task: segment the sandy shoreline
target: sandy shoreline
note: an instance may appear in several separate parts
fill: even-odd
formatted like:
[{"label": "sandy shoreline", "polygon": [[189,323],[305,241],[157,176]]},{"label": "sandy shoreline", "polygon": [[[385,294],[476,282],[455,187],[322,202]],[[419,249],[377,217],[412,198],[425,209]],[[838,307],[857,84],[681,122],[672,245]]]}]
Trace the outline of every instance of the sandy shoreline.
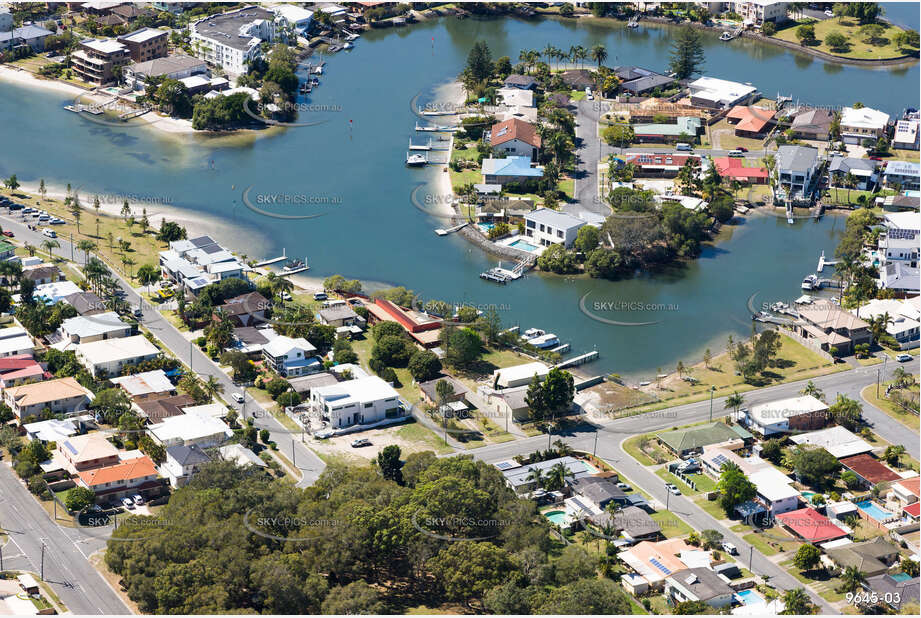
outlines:
[{"label": "sandy shoreline", "polygon": [[[466,99],[466,94],[463,86],[458,80],[438,87],[435,91],[436,95],[435,100],[458,107],[463,106]],[[445,165],[438,174],[435,183],[438,196],[445,196],[454,195],[450,176],[449,166]],[[452,199],[450,204],[447,200],[436,200],[436,211],[449,217],[456,214]],[[454,134],[451,133],[449,143],[449,159],[454,147]]]}]

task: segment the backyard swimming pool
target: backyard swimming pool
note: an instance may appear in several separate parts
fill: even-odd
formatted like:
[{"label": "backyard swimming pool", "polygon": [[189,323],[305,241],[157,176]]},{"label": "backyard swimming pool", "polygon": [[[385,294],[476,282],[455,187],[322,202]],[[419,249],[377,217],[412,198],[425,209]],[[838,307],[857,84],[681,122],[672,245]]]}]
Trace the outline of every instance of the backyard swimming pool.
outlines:
[{"label": "backyard swimming pool", "polygon": [[741,603],[745,605],[751,605],[764,604],[765,600],[758,592],[752,589],[737,591],[736,596]]},{"label": "backyard swimming pool", "polygon": [[495,223],[477,223],[477,225],[481,230],[482,232],[487,234],[491,230],[495,227]]},{"label": "backyard swimming pool", "polygon": [[883,522],[893,517],[892,513],[883,509],[878,506],[872,500],[865,500],[855,504],[861,510],[865,512],[876,521]]},{"label": "backyard swimming pool", "polygon": [[901,582],[906,581],[912,579],[912,576],[907,573],[898,573],[891,576],[894,581]]},{"label": "backyard swimming pool", "polygon": [[553,523],[562,526],[565,524],[568,517],[567,513],[565,511],[557,510],[545,512],[544,516]]},{"label": "backyard swimming pool", "polygon": [[518,249],[530,252],[536,251],[539,247],[520,239],[513,241],[508,246]]}]

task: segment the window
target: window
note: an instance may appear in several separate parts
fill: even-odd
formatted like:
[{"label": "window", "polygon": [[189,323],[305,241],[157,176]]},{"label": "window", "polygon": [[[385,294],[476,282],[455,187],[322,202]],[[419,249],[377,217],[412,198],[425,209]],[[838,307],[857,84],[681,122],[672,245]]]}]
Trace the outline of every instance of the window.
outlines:
[{"label": "window", "polygon": [[373,402],[368,402],[370,403],[365,403],[363,407],[366,408],[370,408],[373,406]]}]

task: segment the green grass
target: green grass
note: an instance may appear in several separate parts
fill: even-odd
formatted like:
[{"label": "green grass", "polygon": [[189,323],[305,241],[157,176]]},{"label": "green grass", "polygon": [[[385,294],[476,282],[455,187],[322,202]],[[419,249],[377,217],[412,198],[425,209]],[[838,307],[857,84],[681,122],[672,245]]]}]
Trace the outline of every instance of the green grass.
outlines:
[{"label": "green grass", "polygon": [[744,540],[752,545],[759,551],[766,556],[772,556],[781,553],[781,549],[785,552],[794,552],[802,543],[792,538],[785,532],[779,528],[774,527],[767,532],[774,537],[788,537],[790,541],[779,541],[772,538],[768,539],[762,534],[753,532],[742,537]]},{"label": "green grass", "polygon": [[[710,501],[703,497],[695,501],[699,507],[717,520],[727,519],[727,516],[717,500]],[[741,532],[751,529],[747,526],[742,525],[742,529],[737,531]]]},{"label": "green grass", "polygon": [[[653,433],[631,437],[623,443],[623,449],[635,459],[644,465],[650,466],[666,462],[671,458],[661,446],[655,442],[655,437]],[[646,447],[660,457],[662,461],[657,461],[641,450],[640,444],[644,439],[652,441]]]},{"label": "green grass", "polygon": [[396,436],[402,439],[420,443],[430,447],[437,454],[447,454],[453,452],[453,449],[445,444],[442,438],[438,436],[430,430],[417,422],[413,422],[405,425],[395,432]]},{"label": "green grass", "polygon": [[[813,23],[815,31],[816,44],[811,44],[806,47],[844,58],[863,59],[875,59],[882,60],[904,56],[907,52],[898,48],[892,41],[894,35],[903,29],[881,22],[879,23],[885,30],[880,41],[881,45],[873,45],[862,40],[859,32],[861,25],[853,18],[844,17],[829,19]],[[847,50],[832,50],[825,42],[826,35],[833,32],[838,32],[844,35],[848,41]],[[799,44],[799,39],[795,36],[799,24],[794,22],[790,26],[777,31],[774,37],[783,40]]]},{"label": "green grass", "polygon": [[662,530],[662,534],[668,538],[682,537],[690,534],[693,530],[688,524],[669,511],[663,509],[651,514],[651,518],[659,524]]},{"label": "green grass", "polygon": [[793,564],[791,559],[778,564],[799,581],[810,588],[827,601],[832,603],[844,600],[844,594],[836,591],[843,583],[840,578],[831,576],[825,570],[808,571],[802,571]]},{"label": "green grass", "polygon": [[664,466],[655,472],[657,476],[658,476],[668,483],[671,483],[678,487],[684,495],[695,495],[700,493],[700,491],[693,488],[678,477],[671,473]]},{"label": "green grass", "polygon": [[[861,393],[861,398],[884,412],[901,423],[913,429],[917,432],[919,429],[919,416],[906,411],[883,397],[876,397],[876,384],[864,388]],[[885,387],[889,382],[880,385],[879,391],[881,395],[885,395]]]}]

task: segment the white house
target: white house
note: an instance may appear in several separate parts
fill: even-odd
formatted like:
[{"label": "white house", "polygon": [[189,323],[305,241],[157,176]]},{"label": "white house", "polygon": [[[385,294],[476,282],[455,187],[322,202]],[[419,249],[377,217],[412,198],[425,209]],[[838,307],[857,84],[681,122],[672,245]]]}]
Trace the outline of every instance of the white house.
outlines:
[{"label": "white house", "polygon": [[776,2],[772,0],[746,0],[730,2],[730,8],[744,19],[757,26],[761,26],[766,21],[781,22],[787,19],[787,2]]},{"label": "white house", "polygon": [[915,162],[899,161],[889,161],[886,165],[883,175],[884,183],[888,188],[892,188],[897,184],[901,190],[913,190],[918,191],[921,186],[921,165]]},{"label": "white house", "polygon": [[553,244],[563,244],[566,248],[571,247],[573,242],[576,238],[579,229],[586,225],[585,221],[574,216],[566,213],[545,208],[541,208],[525,214],[525,236],[530,239],[534,239],[540,246],[547,247]]},{"label": "white house", "polygon": [[[888,313],[889,320],[886,325],[885,331],[896,340],[902,350],[912,349],[919,346],[919,321],[921,321],[921,312],[919,312],[919,297],[907,300],[885,299],[873,299],[866,304],[849,311],[864,320],[873,319]],[[913,249],[917,261],[917,245]]]},{"label": "white house", "polygon": [[711,77],[701,77],[689,84],[691,102],[695,105],[703,107],[714,108],[730,107],[747,102],[758,90],[754,87],[749,85]]},{"label": "white house", "polygon": [[293,338],[279,335],[262,347],[263,357],[267,365],[282,377],[297,376],[313,373],[322,370],[322,362],[314,354],[317,350],[310,342],[303,338]]},{"label": "white house", "polygon": [[813,184],[816,173],[819,167],[818,150],[812,147],[785,144],[779,147],[775,159],[776,175],[779,187],[794,200],[800,201],[806,199]]},{"label": "white house", "polygon": [[890,118],[886,113],[872,108],[864,107],[856,109],[852,107],[844,107],[841,112],[840,125],[841,137],[844,142],[850,144],[862,144],[864,140],[870,139],[875,142],[879,137],[884,135]]},{"label": "white house", "polygon": [[26,354],[31,354],[34,350],[34,343],[31,337],[23,327],[16,326],[0,329],[0,357],[5,357]]},{"label": "white house", "polygon": [[270,8],[282,23],[293,29],[299,34],[303,34],[308,31],[312,23],[314,12],[293,4],[281,4]]},{"label": "white house", "polygon": [[162,422],[148,426],[148,431],[153,439],[166,447],[181,445],[189,446],[194,445],[205,448],[221,444],[233,436],[233,432],[221,419],[205,414],[186,413],[167,418]]},{"label": "white house", "polygon": [[899,149],[912,150],[917,150],[919,146],[919,119],[915,118],[911,119],[903,119],[897,121],[892,142],[892,147]]},{"label": "white house", "polygon": [[134,331],[133,325],[124,322],[117,313],[111,311],[90,316],[78,316],[64,320],[61,325],[60,332],[62,339],[61,344],[79,344],[131,336]]},{"label": "white house", "polygon": [[493,381],[499,388],[510,388],[529,384],[536,375],[541,381],[549,374],[549,367],[543,363],[537,361],[524,364],[498,369],[493,374]]},{"label": "white house", "polygon": [[389,418],[396,418],[404,415],[397,391],[389,384],[377,376],[370,376],[312,389],[310,397],[311,407],[322,415],[330,424],[330,428],[337,429],[358,425],[365,425],[378,422]]},{"label": "white house", "polygon": [[872,445],[843,427],[836,425],[825,429],[790,436],[791,441],[799,445],[806,444],[823,448],[838,459],[869,452],[873,449]]},{"label": "white house", "polygon": [[142,335],[121,338],[95,341],[76,345],[74,349],[78,360],[87,368],[94,377],[106,377],[112,375],[116,376],[120,374],[122,368],[129,365],[133,365],[156,358],[160,353],[158,348]]},{"label": "white house", "polygon": [[191,45],[194,55],[232,75],[247,74],[250,62],[261,55],[261,46],[263,42],[272,43],[275,38],[275,14],[263,8],[252,5],[239,9],[201,19],[190,24]]},{"label": "white house", "polygon": [[208,455],[198,446],[194,444],[189,446],[178,444],[165,449],[165,461],[159,468],[160,475],[170,480],[171,487],[175,488],[185,485],[203,464],[210,461]]},{"label": "white house", "polygon": [[816,429],[824,426],[827,419],[828,405],[813,396],[805,395],[752,406],[746,414],[749,428],[765,437],[800,429]]},{"label": "white house", "polygon": [[242,467],[252,466],[264,468],[268,465],[251,450],[237,443],[223,446],[218,449],[222,458],[226,461],[233,461],[237,466]]},{"label": "white house", "polygon": [[683,602],[701,602],[713,608],[728,608],[732,604],[734,592],[725,579],[707,567],[695,567],[671,573],[665,578],[664,587],[664,594],[675,604]]},{"label": "white house", "polygon": [[791,479],[773,467],[766,467],[748,476],[749,480],[755,485],[758,496],[772,515],[793,511],[799,508],[799,491],[792,486]]}]

